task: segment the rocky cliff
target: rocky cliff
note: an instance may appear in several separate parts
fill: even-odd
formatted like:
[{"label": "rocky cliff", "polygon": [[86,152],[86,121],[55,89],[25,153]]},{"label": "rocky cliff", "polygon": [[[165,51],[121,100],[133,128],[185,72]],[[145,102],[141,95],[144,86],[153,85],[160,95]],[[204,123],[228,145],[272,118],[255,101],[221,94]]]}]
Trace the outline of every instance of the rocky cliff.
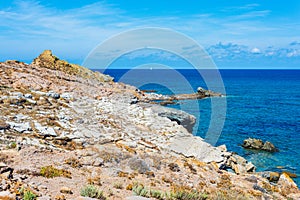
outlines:
[{"label": "rocky cliff", "polygon": [[0,64],[0,181],[0,199],[34,198],[43,199],[88,199],[92,197],[100,199],[134,199],[133,194],[155,199],[272,199],[300,198],[300,194],[296,185],[287,174],[282,174],[275,184],[255,172],[255,167],[240,156],[226,151],[226,146],[214,147],[204,142],[201,138],[193,136],[190,132],[196,118],[184,112],[150,105],[146,103],[138,103],[148,96],[133,86],[113,82],[111,77],[91,71],[83,67],[63,61],[52,55],[51,51],[45,51],[29,65],[18,61],[7,61]]}]

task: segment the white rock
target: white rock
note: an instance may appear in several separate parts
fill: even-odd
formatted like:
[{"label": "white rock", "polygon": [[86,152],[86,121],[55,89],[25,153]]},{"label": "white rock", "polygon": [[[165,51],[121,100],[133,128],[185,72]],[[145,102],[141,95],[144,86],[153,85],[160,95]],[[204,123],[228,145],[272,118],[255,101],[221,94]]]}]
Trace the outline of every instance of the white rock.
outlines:
[{"label": "white rock", "polygon": [[68,100],[72,99],[74,97],[69,93],[62,93],[61,96],[61,98]]},{"label": "white rock", "polygon": [[22,98],[23,97],[23,93],[19,92],[14,92],[10,94],[12,95],[10,96],[16,96],[14,97]]},{"label": "white rock", "polygon": [[0,199],[11,200],[15,200],[16,198],[17,197],[13,194],[12,194],[8,191],[4,191],[0,192]]},{"label": "white rock", "polygon": [[214,147],[209,144],[204,142],[202,138],[196,136],[184,137],[179,137],[177,136],[170,139],[170,143],[168,147],[167,148],[176,153],[181,154],[187,157],[194,157],[201,161],[209,163],[210,162],[222,162],[224,159],[222,155],[222,153],[218,148]]},{"label": "white rock", "polygon": [[10,127],[20,133],[22,133],[26,131],[32,131],[32,129],[29,122],[22,123],[8,122],[7,122],[10,126]]},{"label": "white rock", "polygon": [[28,93],[24,95],[25,98],[30,99],[32,98],[32,94]]},{"label": "white rock", "polygon": [[37,101],[30,99],[26,99],[27,101],[28,102],[35,105],[37,104]]},{"label": "white rock", "polygon": [[53,128],[51,127],[42,126],[42,125],[37,122],[33,123],[35,124],[35,128],[38,130],[40,135],[45,136],[51,136],[56,137],[57,135]]}]

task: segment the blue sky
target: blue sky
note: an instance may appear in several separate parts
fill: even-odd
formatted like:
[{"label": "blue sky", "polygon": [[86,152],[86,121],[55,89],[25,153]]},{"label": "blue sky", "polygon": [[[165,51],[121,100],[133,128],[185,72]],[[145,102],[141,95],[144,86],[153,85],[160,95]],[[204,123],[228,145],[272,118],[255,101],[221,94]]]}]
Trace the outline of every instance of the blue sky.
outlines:
[{"label": "blue sky", "polygon": [[[24,1],[0,1],[0,60],[17,59],[29,62],[45,49],[50,49],[59,57],[76,63],[81,64],[90,51],[100,43],[112,36],[126,30],[147,27],[156,27],[169,28],[182,33],[196,40],[212,57],[219,68],[281,68],[300,69],[300,1],[296,0],[286,1],[241,1],[235,0],[231,1],[219,0],[202,1],[190,0],[161,1],[153,0],[149,1],[142,0],[136,1],[130,0],[124,1],[108,0],[104,1],[86,0],[71,1],[67,0],[63,1],[54,0]],[[150,55],[138,53],[137,60]],[[130,59],[135,56],[130,55]]]}]

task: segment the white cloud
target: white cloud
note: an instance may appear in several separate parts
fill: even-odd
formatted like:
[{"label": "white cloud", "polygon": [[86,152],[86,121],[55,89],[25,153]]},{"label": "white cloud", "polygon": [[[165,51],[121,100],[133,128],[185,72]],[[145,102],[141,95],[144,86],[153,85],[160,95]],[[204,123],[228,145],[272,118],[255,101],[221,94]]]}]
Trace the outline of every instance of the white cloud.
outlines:
[{"label": "white cloud", "polygon": [[255,47],[255,49],[254,47],[251,51],[251,53],[256,54],[260,54],[261,52],[261,50],[260,49]]},{"label": "white cloud", "polygon": [[298,50],[292,50],[292,51],[287,53],[287,57],[295,57],[300,56],[300,51]]}]

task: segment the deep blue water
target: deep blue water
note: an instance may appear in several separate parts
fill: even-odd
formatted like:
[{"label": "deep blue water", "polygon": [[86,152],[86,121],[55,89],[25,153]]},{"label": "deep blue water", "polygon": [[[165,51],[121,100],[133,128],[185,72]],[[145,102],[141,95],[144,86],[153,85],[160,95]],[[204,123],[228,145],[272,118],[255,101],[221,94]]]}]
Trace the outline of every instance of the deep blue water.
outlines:
[{"label": "deep blue water", "polygon": [[[220,72],[226,91],[227,109],[225,123],[222,131],[216,145],[226,144],[228,150],[233,151],[253,162],[258,167],[257,171],[269,170],[280,171],[277,166],[283,166],[288,171],[295,173],[300,176],[300,87],[300,70],[221,70]],[[120,78],[124,82],[138,86],[144,85],[140,89],[153,89],[162,94],[183,93],[189,93],[190,91],[179,77],[167,74],[165,70],[145,70],[114,70],[111,69],[104,72],[114,77],[117,82]],[[182,104],[170,106],[180,108],[191,114],[197,116],[200,123],[198,129],[194,130],[194,134],[205,138],[209,126],[211,111],[211,98],[200,100],[192,100],[180,102]],[[253,137],[272,142],[280,151],[276,153],[257,152],[243,149],[240,145],[247,137]],[[206,84],[200,75],[194,70],[178,70],[177,72],[184,77],[195,92],[199,85],[205,88]],[[214,75],[205,81],[214,83]],[[131,72],[130,76],[124,78],[125,72]],[[222,90],[217,86],[212,88],[216,91]],[[200,111],[194,109],[195,104],[200,107]],[[300,185],[300,178],[294,180]],[[154,76],[156,80],[152,82],[150,81]]]}]

